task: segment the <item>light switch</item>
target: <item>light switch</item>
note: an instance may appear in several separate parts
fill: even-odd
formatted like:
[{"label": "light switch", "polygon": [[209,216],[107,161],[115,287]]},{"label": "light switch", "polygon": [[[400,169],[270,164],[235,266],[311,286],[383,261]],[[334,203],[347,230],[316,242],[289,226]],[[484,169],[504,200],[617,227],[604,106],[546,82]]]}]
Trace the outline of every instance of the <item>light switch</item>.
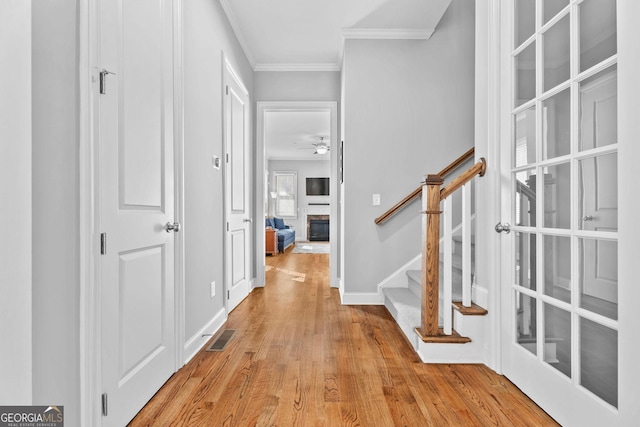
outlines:
[{"label": "light switch", "polygon": [[372,201],[373,199],[373,206],[379,206],[380,204],[380,194],[373,194]]}]

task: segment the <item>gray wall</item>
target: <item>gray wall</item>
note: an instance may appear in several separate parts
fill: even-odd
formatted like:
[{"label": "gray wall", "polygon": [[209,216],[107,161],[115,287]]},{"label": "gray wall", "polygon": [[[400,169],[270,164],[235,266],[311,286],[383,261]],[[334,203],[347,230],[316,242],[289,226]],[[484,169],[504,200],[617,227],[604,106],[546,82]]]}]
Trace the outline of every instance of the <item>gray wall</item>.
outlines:
[{"label": "gray wall", "polygon": [[20,0],[3,0],[0,4],[0,63],[2,67],[0,74],[0,198],[2,205],[0,209],[0,220],[3,225],[0,229],[0,339],[2,346],[0,353],[0,404],[30,405],[32,398],[32,270],[31,214],[32,198],[31,172],[32,168],[31,123],[31,2]]},{"label": "gray wall", "polygon": [[[270,160],[268,163],[269,179],[269,191],[275,191],[273,175],[274,177],[274,171],[293,171],[297,172],[297,194],[298,214],[297,218],[293,219],[289,218],[285,219],[285,223],[293,226],[296,231],[296,240],[304,240],[306,233],[306,214],[330,214],[330,205],[324,206],[314,206],[309,203],[330,203],[330,196],[306,196],[306,177],[330,177],[330,162],[326,160]],[[270,215],[274,212],[273,204],[273,199],[269,198]]]},{"label": "gray wall", "polygon": [[338,102],[340,98],[340,72],[255,72],[255,88],[254,93],[256,101],[333,101]]},{"label": "gray wall", "polygon": [[57,404],[65,406],[65,417],[68,425],[78,425],[80,412],[79,361],[79,297],[80,293],[79,272],[79,169],[78,112],[77,1],[73,0],[32,1],[32,51],[33,77],[32,81],[33,159],[33,403],[41,405]]},{"label": "gray wall", "polygon": [[[474,3],[463,0],[453,0],[432,38],[426,41],[376,40],[346,40],[344,61],[344,93],[343,104],[346,126],[344,130],[345,143],[344,230],[345,235],[344,284],[346,292],[374,293],[378,283],[420,252],[420,207],[417,201],[383,226],[374,225],[374,219],[419,185],[425,174],[437,172],[473,145],[474,123]],[[381,194],[381,206],[372,206],[373,193]]]},{"label": "gray wall", "polygon": [[[237,41],[218,1],[204,0],[190,0],[184,2],[184,143],[185,165],[184,177],[185,197],[185,216],[184,220],[185,248],[185,340],[189,339],[212,319],[223,307],[223,228],[223,171],[212,168],[212,156],[223,156],[222,101],[222,51],[225,53],[251,94],[253,90],[253,72]],[[216,282],[216,296],[211,300],[209,288],[211,280]]]}]

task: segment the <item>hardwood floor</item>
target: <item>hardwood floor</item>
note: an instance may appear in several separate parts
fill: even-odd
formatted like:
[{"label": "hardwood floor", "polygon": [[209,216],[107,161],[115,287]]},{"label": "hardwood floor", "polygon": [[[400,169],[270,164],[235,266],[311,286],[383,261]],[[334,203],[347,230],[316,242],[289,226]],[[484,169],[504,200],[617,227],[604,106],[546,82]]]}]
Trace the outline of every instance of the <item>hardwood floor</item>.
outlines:
[{"label": "hardwood floor", "polygon": [[229,316],[225,329],[237,329],[236,333],[223,352],[201,352],[187,365],[173,376],[129,425],[134,426],[467,426],[523,425],[536,426],[558,425],[506,379],[482,365],[426,365],[421,362],[384,306],[341,306],[338,289],[330,289],[328,272],[329,254],[292,254],[289,249],[286,254],[267,258],[267,286],[253,291]]}]

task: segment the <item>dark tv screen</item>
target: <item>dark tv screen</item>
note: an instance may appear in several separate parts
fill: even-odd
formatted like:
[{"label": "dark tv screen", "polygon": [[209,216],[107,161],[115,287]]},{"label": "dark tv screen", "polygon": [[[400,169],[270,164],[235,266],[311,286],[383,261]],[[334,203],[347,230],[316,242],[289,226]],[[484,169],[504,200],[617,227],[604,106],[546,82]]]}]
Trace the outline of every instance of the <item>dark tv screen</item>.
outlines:
[{"label": "dark tv screen", "polygon": [[306,195],[311,196],[325,196],[329,195],[329,177],[316,178],[308,177],[306,180]]}]

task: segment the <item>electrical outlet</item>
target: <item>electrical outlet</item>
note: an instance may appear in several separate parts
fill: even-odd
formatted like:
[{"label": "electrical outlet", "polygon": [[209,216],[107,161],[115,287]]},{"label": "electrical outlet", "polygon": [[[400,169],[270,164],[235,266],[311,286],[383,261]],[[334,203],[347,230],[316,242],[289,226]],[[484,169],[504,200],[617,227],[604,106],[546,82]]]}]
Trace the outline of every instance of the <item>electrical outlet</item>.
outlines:
[{"label": "electrical outlet", "polygon": [[380,204],[380,194],[373,194],[372,200],[373,204],[373,206],[379,206]]},{"label": "electrical outlet", "polygon": [[210,284],[210,294],[211,298],[214,298],[215,294],[215,281],[212,281]]}]

